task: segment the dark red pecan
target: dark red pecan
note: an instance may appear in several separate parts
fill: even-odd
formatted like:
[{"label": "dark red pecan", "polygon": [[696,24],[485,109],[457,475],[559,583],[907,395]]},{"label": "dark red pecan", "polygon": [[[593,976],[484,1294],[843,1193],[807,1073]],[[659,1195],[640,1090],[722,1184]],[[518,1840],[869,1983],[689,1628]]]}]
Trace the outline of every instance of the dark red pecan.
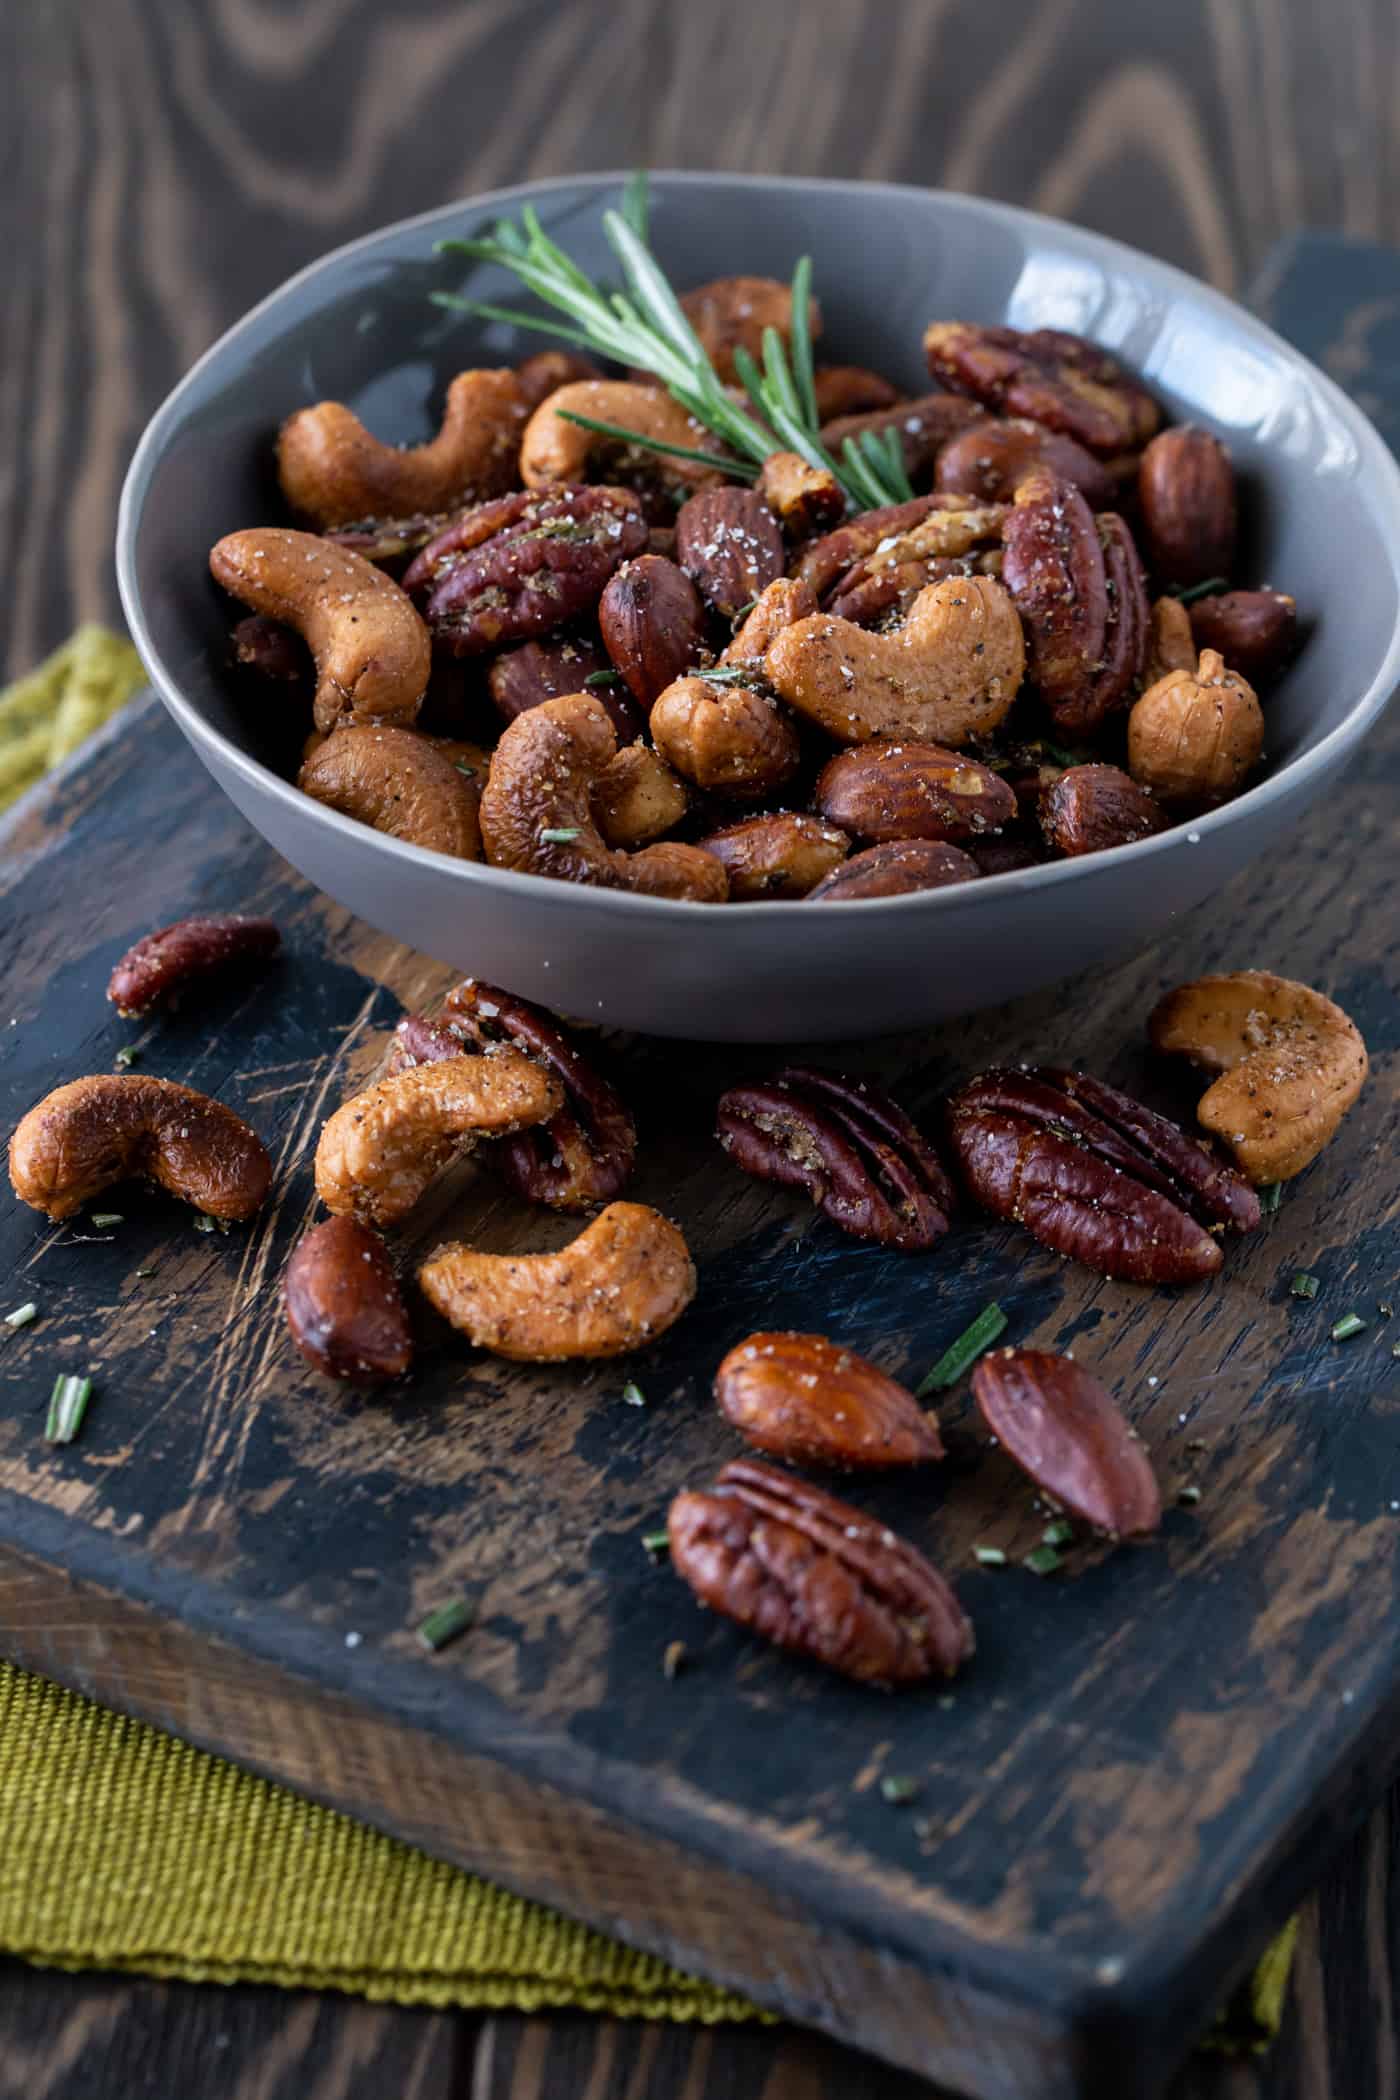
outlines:
[{"label": "dark red pecan", "polygon": [[285,1271],[283,1287],[285,1313],[292,1336],[304,1357],[325,1376],[356,1382],[382,1381],[403,1375],[411,1366],[413,1347],[408,1315],[385,1247],[379,1235],[349,1215],[337,1215],[315,1228],[298,1243]]},{"label": "dark red pecan", "polygon": [[1228,665],[1258,688],[1280,672],[1296,652],[1299,638],[1295,599],[1284,593],[1271,590],[1242,590],[1201,598],[1188,608],[1191,633],[1198,650],[1215,649]]},{"label": "dark red pecan", "polygon": [[858,901],[902,895],[952,886],[978,878],[979,866],[966,851],[943,841],[908,839],[880,843],[851,856],[810,890],[805,901]]},{"label": "dark red pecan", "polygon": [[610,1201],[627,1182],[635,1158],[636,1132],[632,1117],[617,1093],[571,1043],[553,1016],[531,1003],[470,978],[450,991],[437,1021],[407,1015],[396,1030],[400,1064],[429,1062],[462,1054],[467,1044],[488,1055],[505,1044],[544,1066],[562,1087],[566,1106],[547,1123],[493,1142],[489,1155],[506,1180],[526,1199],[570,1212]]},{"label": "dark red pecan", "polygon": [[1083,1074],[1047,1068],[991,1069],[959,1088],[948,1104],[948,1133],[969,1193],[994,1215],[1018,1221],[1049,1247],[1118,1279],[1146,1283],[1189,1282],[1216,1272],[1223,1259],[1214,1233],[1226,1227],[1246,1231],[1259,1221],[1258,1202],[1241,1177],[1171,1123],[1116,1089]]},{"label": "dark red pecan", "polygon": [[1167,818],[1151,794],[1116,766],[1095,763],[1068,768],[1052,779],[1040,797],[1040,821],[1047,843],[1062,855],[1072,857],[1106,850],[1155,834],[1165,827]]},{"label": "dark red pecan", "polygon": [[403,577],[403,586],[420,605],[436,642],[457,655],[485,653],[511,641],[531,639],[550,632],[592,610],[608,578],[622,562],[646,548],[648,526],[632,493],[608,487],[564,487],[521,492],[470,508],[417,554]]},{"label": "dark red pecan", "polygon": [[675,516],[676,559],[708,603],[729,619],[756,599],[767,586],[786,572],[787,556],[777,518],[756,490],[727,486],[700,489],[687,499]]},{"label": "dark red pecan", "polygon": [[960,322],[935,322],[925,331],[924,346],[930,374],[939,382],[999,413],[1029,418],[1054,431],[1065,433],[1093,454],[1109,458],[1141,447],[1158,428],[1161,413],[1152,397],[1110,354],[1079,336],[1052,329],[1030,331]]},{"label": "dark red pecan", "polygon": [[1096,524],[1104,556],[1108,604],[1107,628],[1103,661],[1076,702],[1064,702],[1056,712],[1057,727],[1073,737],[1094,732],[1112,710],[1126,706],[1140,690],[1152,636],[1152,612],[1144,572],[1132,535],[1122,517],[1112,511],[1098,514]]},{"label": "dark red pecan", "polygon": [[1213,434],[1189,424],[1162,431],[1143,451],[1138,470],[1138,499],[1145,549],[1155,576],[1164,583],[1188,586],[1229,574],[1234,558],[1237,524],[1235,478],[1228,451]]},{"label": "dark red pecan", "polygon": [[817,779],[814,804],[829,821],[859,838],[875,841],[918,839],[962,841],[1002,829],[1017,813],[1016,797],[1003,778],[972,757],[929,743],[876,740],[844,750],[828,762]]},{"label": "dark red pecan", "polygon": [[899,437],[907,475],[915,482],[930,475],[940,447],[956,434],[982,419],[983,411],[958,393],[938,392],[907,400],[874,412],[839,416],[822,424],[821,437],[824,448],[840,464],[847,439],[858,440],[866,431],[878,433],[893,429]]},{"label": "dark red pecan", "polygon": [[1145,1537],[1160,1529],[1162,1509],[1159,1489],[1148,1454],[1102,1383],[1070,1358],[1045,1351],[1008,1347],[985,1354],[972,1373],[972,1391],[985,1421],[1003,1449],[1055,1505],[1112,1538]]},{"label": "dark red pecan", "polygon": [[938,452],[934,484],[939,490],[967,494],[983,502],[1011,503],[1020,484],[1036,473],[1045,473],[1078,487],[1093,511],[1109,509],[1116,497],[1115,482],[1103,464],[1071,438],[1026,418],[985,418],[945,443]]},{"label": "dark red pecan", "polygon": [[452,524],[460,514],[458,509],[390,518],[366,518],[326,530],[321,536],[337,545],[358,553],[378,565],[394,568],[415,554]]},{"label": "dark red pecan", "polygon": [[647,710],[665,688],[704,658],[707,636],[705,608],[695,584],[681,566],[661,555],[645,554],[622,565],[609,580],[599,601],[598,618],[607,653],[638,703]]},{"label": "dark red pecan", "polygon": [[974,572],[972,557],[934,556],[887,563],[871,570],[863,563],[856,564],[826,600],[825,610],[836,616],[868,628],[901,624],[921,590],[950,576],[965,576]]},{"label": "dark red pecan", "polygon": [[230,647],[233,660],[238,667],[272,683],[303,688],[308,702],[314,691],[316,679],[313,659],[301,635],[291,628],[264,615],[253,614],[239,621],[230,633]]},{"label": "dark red pecan", "polygon": [[974,1631],[947,1582],[913,1546],[861,1512],[801,1480],[745,1458],[726,1465],[711,1490],[683,1492],[671,1504],[667,1524],[671,1563],[703,1603],[776,1644],[861,1682],[898,1687],[953,1673],[974,1653]]},{"label": "dark red pecan", "polygon": [[715,1372],[714,1393],[721,1413],[751,1445],[772,1455],[802,1463],[857,1468],[903,1467],[940,1459],[945,1451],[934,1415],[924,1412],[910,1391],[858,1353],[818,1333],[757,1332],[730,1350]]},{"label": "dark red pecan", "polygon": [[1026,629],[1029,671],[1062,732],[1075,737],[1095,730],[1111,710],[1127,703],[1137,690],[1146,663],[1152,617],[1142,566],[1125,522],[1114,512],[1095,516],[1075,486],[1042,474],[1022,482],[1003,527],[1004,553],[1001,579],[1011,593]]},{"label": "dark red pecan", "polygon": [[864,1081],[796,1066],[783,1069],[770,1081],[737,1086],[724,1094],[718,1104],[717,1136],[734,1163],[756,1178],[803,1189],[826,1217],[849,1234],[914,1252],[929,1248],[947,1231],[954,1191],[931,1144],[888,1094]]},{"label": "dark red pecan", "polygon": [[280,932],[271,919],[234,914],[193,916],[142,937],[121,957],[111,973],[107,995],[124,1017],[136,1018],[218,978],[261,969],[280,948]]},{"label": "dark red pecan", "polygon": [[613,667],[603,648],[589,636],[527,642],[493,657],[487,676],[488,689],[496,711],[505,723],[547,700],[587,689],[606,709],[618,735],[619,748],[634,741],[644,730],[645,720],[622,685],[588,684],[591,678],[607,675]]},{"label": "dark red pecan", "polygon": [[820,602],[856,564],[875,552],[882,542],[899,536],[936,511],[963,507],[961,499],[932,493],[901,504],[885,506],[862,513],[810,545],[803,553],[795,573],[798,580],[809,587]]}]

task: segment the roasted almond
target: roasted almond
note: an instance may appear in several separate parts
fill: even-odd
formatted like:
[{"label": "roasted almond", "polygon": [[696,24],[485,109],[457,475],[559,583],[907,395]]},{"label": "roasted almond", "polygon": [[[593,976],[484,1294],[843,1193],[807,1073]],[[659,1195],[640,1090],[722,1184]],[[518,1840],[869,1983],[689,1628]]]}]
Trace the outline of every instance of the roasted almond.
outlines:
[{"label": "roasted almond", "polygon": [[1161,1495],[1147,1453],[1103,1384],[1070,1358],[1043,1351],[1008,1347],[984,1355],[972,1374],[972,1389],[984,1420],[1004,1450],[1054,1504],[1103,1533],[1115,1537],[1143,1537],[1160,1529]]},{"label": "roasted almond", "polygon": [[1101,851],[1139,840],[1162,830],[1167,820],[1151,793],[1118,767],[1097,763],[1071,767],[1059,775],[1045,791],[1040,802],[1041,825],[1048,844],[1061,854],[1071,857]]},{"label": "roasted almond", "polygon": [[787,1332],[758,1332],[732,1349],[717,1369],[713,1390],[721,1412],[750,1444],[770,1454],[796,1462],[855,1468],[881,1468],[920,1464],[945,1455],[935,1418],[923,1412],[909,1391],[862,1356],[822,1335]]},{"label": "roasted almond", "polygon": [[1016,795],[998,774],[976,760],[933,743],[874,741],[837,754],[824,768],[816,783],[815,804],[827,819],[853,835],[874,842],[909,839],[960,841],[998,831],[1016,815]]},{"label": "roasted almond", "polygon": [[709,604],[730,619],[786,572],[787,556],[777,519],[757,491],[724,485],[699,491],[685,502],[676,515],[677,559]]},{"label": "roasted almond", "polygon": [[610,578],[599,601],[598,618],[606,650],[636,700],[647,710],[666,687],[701,659],[706,641],[705,609],[694,583],[680,566],[663,556],[647,553],[627,563]]},{"label": "roasted almond", "polygon": [[1160,581],[1186,586],[1229,574],[1235,551],[1237,516],[1234,472],[1226,448],[1211,433],[1191,425],[1179,425],[1162,432],[1146,446],[1139,465],[1138,492],[1144,547],[1150,565]]}]

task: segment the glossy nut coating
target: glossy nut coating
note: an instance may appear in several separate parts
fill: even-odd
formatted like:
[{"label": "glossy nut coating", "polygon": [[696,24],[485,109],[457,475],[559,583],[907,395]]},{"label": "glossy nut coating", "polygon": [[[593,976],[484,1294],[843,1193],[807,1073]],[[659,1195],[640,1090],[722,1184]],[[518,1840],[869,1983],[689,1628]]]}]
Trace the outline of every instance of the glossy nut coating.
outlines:
[{"label": "glossy nut coating", "polygon": [[298,1242],[283,1277],[284,1311],[293,1340],[306,1360],[325,1376],[350,1382],[379,1382],[404,1375],[412,1365],[413,1343],[407,1312],[386,1250],[379,1236],[350,1216],[335,1216],[321,1223]]},{"label": "glossy nut coating", "polygon": [[1167,806],[1206,808],[1229,799],[1240,789],[1262,755],[1265,721],[1253,688],[1213,650],[1203,650],[1196,670],[1172,672],[1145,690],[1134,705],[1128,721],[1128,757],[1131,776]]},{"label": "glossy nut coating", "polygon": [[937,381],[997,412],[1026,417],[1071,437],[1090,452],[1107,459],[1136,449],[1152,437],[1160,421],[1160,411],[1146,389],[1109,353],[1081,336],[1054,329],[1023,330],[955,321],[938,321],[925,330],[924,345],[929,371]]},{"label": "glossy nut coating", "polygon": [[1102,1382],[1070,1358],[1046,1351],[1008,1347],[985,1354],[972,1371],[972,1390],[985,1423],[1011,1459],[1055,1505],[1109,1537],[1140,1538],[1158,1531],[1162,1519],[1160,1491],[1148,1455]]},{"label": "glossy nut coating", "polygon": [[1013,791],[999,775],[981,763],[934,743],[874,741],[840,753],[825,766],[816,783],[814,801],[825,817],[857,837],[875,842],[896,839],[968,840],[996,831],[1015,818],[1017,805]]},{"label": "glossy nut coating", "polygon": [[734,1086],[720,1098],[716,1133],[731,1161],[755,1178],[802,1190],[832,1223],[852,1236],[918,1252],[934,1245],[948,1229],[953,1188],[933,1147],[891,1096],[871,1083],[795,1065],[782,1070],[770,1081]]},{"label": "glossy nut coating", "polygon": [[1094,763],[1072,767],[1057,775],[1040,796],[1040,823],[1047,843],[1058,853],[1070,857],[1099,852],[1142,839],[1163,829],[1167,820],[1148,789],[1115,766]]},{"label": "glossy nut coating", "polygon": [[759,1331],[731,1349],[717,1369],[713,1387],[719,1410],[753,1447],[795,1463],[866,1469],[912,1466],[941,1458],[945,1453],[934,1416],[925,1413],[908,1390],[858,1353],[820,1334]]},{"label": "glossy nut coating", "polygon": [[667,1523],[671,1564],[703,1604],[785,1649],[807,1657],[858,1682],[897,1687],[954,1674],[974,1653],[974,1631],[948,1583],[914,1547],[858,1510],[795,1477],[748,1458],[727,1464],[710,1490],[684,1492],[671,1503]]},{"label": "glossy nut coating", "polygon": [[138,1018],[220,978],[250,972],[268,963],[280,946],[280,931],[270,919],[233,913],[192,916],[143,936],[121,957],[111,973],[106,995],[124,1017]]},{"label": "glossy nut coating", "polygon": [[980,870],[977,862],[963,849],[942,841],[910,839],[879,843],[850,856],[807,893],[808,902],[855,902],[945,888],[977,879]]},{"label": "glossy nut coating", "polygon": [[607,468],[597,479],[631,481],[635,474],[680,490],[712,485],[723,478],[718,469],[638,447],[626,448],[620,442],[566,418],[576,414],[690,450],[718,452],[720,443],[662,388],[628,381],[601,380],[574,382],[550,393],[531,415],[520,444],[520,477],[527,489],[536,490],[589,483],[596,463]]},{"label": "glossy nut coating", "polygon": [[775,812],[746,819],[703,837],[699,844],[722,862],[728,872],[730,896],[735,901],[803,897],[845,860],[851,842],[846,832],[816,816],[792,812]]},{"label": "glossy nut coating", "polygon": [[790,778],[800,762],[801,746],[795,724],[769,693],[747,683],[723,684],[694,675],[677,680],[663,691],[651,710],[649,725],[655,746],[678,773],[701,789],[736,799],[763,798]]},{"label": "glossy nut coating", "polygon": [[348,726],[336,730],[303,761],[296,784],[312,798],[383,833],[455,858],[480,860],[479,784],[465,775],[435,741],[414,730],[397,727]]},{"label": "glossy nut coating", "polygon": [[1047,472],[1078,487],[1093,511],[1110,509],[1115,499],[1115,483],[1102,462],[1071,438],[1026,418],[988,418],[979,420],[941,446],[937,458],[934,483],[938,490],[970,495],[985,503],[1010,503],[1020,485],[1034,474]]},{"label": "glossy nut coating", "polygon": [[609,578],[598,604],[598,622],[608,655],[639,705],[647,711],[661,692],[693,664],[704,661],[707,639],[705,609],[695,584],[683,568],[661,555],[645,554],[626,563]]},{"label": "glossy nut coating", "polygon": [[708,604],[730,619],[784,573],[788,558],[776,517],[757,490],[727,486],[700,490],[683,504],[676,516],[676,559]]},{"label": "glossy nut coating", "polygon": [[58,1222],[71,1216],[109,1187],[128,1179],[145,1178],[209,1216],[239,1222],[260,1209],[271,1182],[271,1164],[262,1142],[229,1107],[184,1085],[152,1076],[105,1074],[77,1079],[56,1089],[27,1112],[14,1132],[9,1145],[9,1177],[18,1198]]},{"label": "glossy nut coating", "polygon": [[1259,688],[1278,675],[1296,652],[1300,640],[1295,599],[1275,590],[1240,590],[1199,599],[1189,609],[1190,628],[1197,648],[1216,650],[1230,667]]},{"label": "glossy nut coating", "polygon": [[282,491],[293,511],[324,528],[366,520],[442,511],[455,503],[492,496],[513,487],[518,446],[528,411],[526,399],[514,371],[501,368],[464,371],[451,380],[441,427],[432,441],[408,449],[376,439],[348,407],[329,400],[294,413],[282,424],[278,440],[278,472]]},{"label": "glossy nut coating", "polygon": [[1145,555],[1155,575],[1161,582],[1187,586],[1230,574],[1234,558],[1237,526],[1235,479],[1228,451],[1215,435],[1192,425],[1178,425],[1159,433],[1144,450],[1138,468],[1138,497]]},{"label": "glossy nut coating", "polygon": [[499,1255],[480,1253],[459,1243],[441,1246],[419,1270],[417,1280],[432,1306],[477,1345],[509,1359],[536,1361],[607,1358],[644,1348],[674,1324],[694,1296],[696,1279],[686,1242],[677,1228],[649,1206],[613,1202],[568,1246],[553,1254]]}]

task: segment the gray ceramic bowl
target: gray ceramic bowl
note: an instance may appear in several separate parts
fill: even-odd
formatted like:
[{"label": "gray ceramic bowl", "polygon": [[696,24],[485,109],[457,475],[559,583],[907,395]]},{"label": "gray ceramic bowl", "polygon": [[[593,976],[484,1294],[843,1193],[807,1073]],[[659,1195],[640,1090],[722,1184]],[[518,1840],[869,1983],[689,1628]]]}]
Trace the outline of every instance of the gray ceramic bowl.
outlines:
[{"label": "gray ceramic bowl", "polygon": [[[923,895],[853,904],[764,903],[715,908],[603,891],[466,864],[387,839],[309,800],[255,757],[255,734],[223,668],[229,610],[206,576],[205,551],[224,532],[281,517],[270,467],[273,431],[293,407],[327,397],[348,401],[378,433],[414,443],[429,433],[447,378],[467,364],[512,360],[544,340],[446,316],[427,300],[431,288],[461,289],[468,264],[434,255],[434,242],[534,202],[546,227],[591,271],[610,272],[598,214],[622,178],[599,176],[506,189],[408,221],[330,254],[269,297],[211,349],[152,418],[123,490],[117,546],[121,591],[132,633],[167,707],[222,787],[256,828],[314,882],[380,929],[425,952],[573,1015],[665,1035],[749,1042],[869,1036],[986,1007],[1142,945],[1288,833],[1354,750],[1400,680],[1400,471],[1367,419],[1315,368],[1237,306],[1167,266],[1100,237],[1005,206],[905,187],[680,173],[653,178],[653,241],[680,285],[739,270],[785,275],[809,251],[825,314],[824,357],[872,365],[922,391],[921,330],[933,316],[1065,327],[1112,347],[1172,408],[1223,434],[1251,491],[1243,576],[1291,590],[1313,629],[1305,653],[1268,704],[1270,764],[1257,785],[1216,813],[1130,848]],[[517,297],[504,273],[481,269],[471,279],[475,297]]]}]

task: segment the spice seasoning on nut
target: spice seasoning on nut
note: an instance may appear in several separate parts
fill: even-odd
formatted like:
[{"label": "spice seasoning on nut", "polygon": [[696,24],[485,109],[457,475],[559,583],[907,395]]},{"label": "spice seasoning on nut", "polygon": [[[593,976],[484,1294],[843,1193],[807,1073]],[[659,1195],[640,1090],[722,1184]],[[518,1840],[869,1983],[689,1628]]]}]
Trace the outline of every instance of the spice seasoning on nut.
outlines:
[{"label": "spice seasoning on nut", "polygon": [[407,1312],[382,1239],[351,1216],[333,1216],[305,1235],[294,1250],[283,1276],[284,1309],[292,1338],[307,1361],[326,1376],[350,1382],[377,1382],[403,1376],[411,1367],[413,1347]]},{"label": "spice seasoning on nut", "polygon": [[1001,1447],[1052,1503],[1110,1537],[1141,1538],[1159,1530],[1162,1511],[1160,1491],[1147,1453],[1101,1382],[1071,1358],[1048,1351],[1007,1347],[984,1355],[972,1373],[972,1390],[984,1420]]},{"label": "spice seasoning on nut", "polygon": [[940,1459],[945,1453],[934,1416],[923,1411],[909,1391],[857,1352],[818,1334],[759,1331],[734,1347],[719,1365],[713,1385],[720,1412],[753,1447],[796,1463],[859,1469],[902,1467]]},{"label": "spice seasoning on nut", "polygon": [[236,914],[214,914],[189,917],[144,936],[122,955],[111,974],[106,995],[124,1018],[138,1018],[216,980],[251,972],[268,963],[280,947],[280,931],[270,919]]},{"label": "spice seasoning on nut", "polygon": [[122,1073],[79,1078],[55,1089],[27,1112],[14,1131],[9,1144],[9,1173],[16,1196],[57,1222],[72,1216],[109,1187],[128,1179],[146,1179],[193,1206],[202,1216],[224,1222],[245,1220],[261,1207],[271,1184],[271,1163],[262,1142],[231,1108],[187,1086],[157,1077]]}]

